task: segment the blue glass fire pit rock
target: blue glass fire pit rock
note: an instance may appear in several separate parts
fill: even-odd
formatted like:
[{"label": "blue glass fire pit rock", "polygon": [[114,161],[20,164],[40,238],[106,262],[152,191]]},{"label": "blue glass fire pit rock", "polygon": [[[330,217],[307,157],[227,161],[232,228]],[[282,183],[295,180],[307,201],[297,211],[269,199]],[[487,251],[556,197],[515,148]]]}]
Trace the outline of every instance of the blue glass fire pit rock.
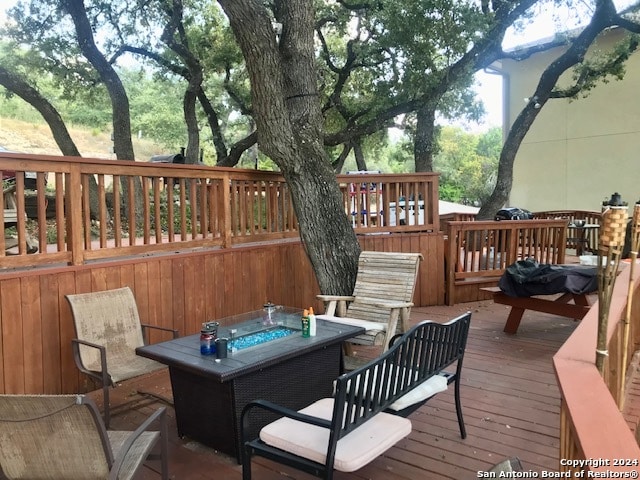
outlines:
[{"label": "blue glass fire pit rock", "polygon": [[232,352],[255,346],[274,340],[285,337],[297,332],[299,330],[281,326],[279,326],[274,328],[242,336],[229,341],[229,350]]}]

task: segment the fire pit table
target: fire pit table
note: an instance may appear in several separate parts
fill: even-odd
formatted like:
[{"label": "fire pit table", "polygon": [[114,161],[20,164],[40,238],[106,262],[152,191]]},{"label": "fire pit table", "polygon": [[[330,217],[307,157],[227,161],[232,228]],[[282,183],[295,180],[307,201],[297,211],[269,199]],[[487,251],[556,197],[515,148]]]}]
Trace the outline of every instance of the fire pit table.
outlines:
[{"label": "fire pit table", "polygon": [[[364,328],[317,320],[317,336],[303,338],[301,330],[301,310],[283,306],[268,325],[263,325],[263,310],[219,319],[218,338],[228,338],[229,349],[226,358],[216,359],[216,355],[201,355],[200,350],[200,335],[192,335],[138,348],[137,354],[168,365],[171,379],[178,434],[186,436],[215,449],[236,457],[240,464],[242,451],[240,443],[240,419],[242,410],[247,403],[257,398],[266,399],[297,410],[321,398],[332,396],[333,382],[342,372],[342,341],[365,332]],[[278,418],[267,412],[262,412],[251,421],[256,426],[251,438],[258,435],[260,428]]]}]

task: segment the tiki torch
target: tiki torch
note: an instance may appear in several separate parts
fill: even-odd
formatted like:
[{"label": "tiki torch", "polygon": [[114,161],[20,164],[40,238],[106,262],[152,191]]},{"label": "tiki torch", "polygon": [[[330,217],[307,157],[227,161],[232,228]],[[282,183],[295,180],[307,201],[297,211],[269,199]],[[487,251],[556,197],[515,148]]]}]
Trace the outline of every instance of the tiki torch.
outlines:
[{"label": "tiki torch", "polygon": [[640,247],[640,200],[635,203],[631,225],[630,250],[630,271],[626,310],[624,320],[622,360],[621,377],[621,393],[619,397],[620,409],[623,406],[624,388],[627,365],[628,349],[630,330],[630,325],[631,311],[633,296],[633,288],[635,280],[635,265]]},{"label": "tiki torch", "polygon": [[603,202],[602,223],[600,229],[598,251],[598,286],[599,312],[596,353],[596,365],[600,374],[604,376],[604,365],[605,357],[608,356],[607,341],[608,316],[613,289],[624,243],[628,212],[627,203],[622,201],[621,197],[618,193],[614,193],[609,201]]}]

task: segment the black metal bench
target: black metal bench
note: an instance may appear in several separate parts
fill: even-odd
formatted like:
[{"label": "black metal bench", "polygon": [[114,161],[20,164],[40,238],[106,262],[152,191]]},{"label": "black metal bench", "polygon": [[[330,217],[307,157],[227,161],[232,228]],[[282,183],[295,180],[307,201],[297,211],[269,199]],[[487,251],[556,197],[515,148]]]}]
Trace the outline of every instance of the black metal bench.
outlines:
[{"label": "black metal bench", "polygon": [[[370,462],[411,432],[411,422],[405,417],[454,382],[456,410],[461,436],[466,437],[460,402],[459,381],[471,316],[468,312],[444,324],[425,321],[414,326],[404,334],[392,337],[388,351],[367,365],[337,377],[334,397],[322,399],[297,412],[264,400],[251,401],[242,411],[243,480],[251,480],[251,456],[259,455],[325,479],[332,479],[334,470],[355,471]],[[256,409],[268,410],[283,416],[261,429],[259,438],[251,440],[245,437],[250,429],[252,412]],[[457,362],[455,372],[445,372],[446,368]]]}]

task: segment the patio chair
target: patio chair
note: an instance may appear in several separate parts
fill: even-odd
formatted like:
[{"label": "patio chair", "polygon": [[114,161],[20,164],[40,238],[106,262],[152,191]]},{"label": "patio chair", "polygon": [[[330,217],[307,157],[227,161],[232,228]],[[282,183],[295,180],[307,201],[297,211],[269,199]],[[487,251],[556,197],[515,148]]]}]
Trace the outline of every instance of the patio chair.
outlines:
[{"label": "patio chair", "polygon": [[119,382],[161,369],[164,365],[155,361],[136,355],[135,349],[148,343],[147,330],[154,329],[172,333],[174,339],[179,335],[177,330],[140,323],[137,306],[133,294],[129,286],[117,289],[72,295],[65,295],[72,312],[76,336],[72,341],[74,359],[79,370],[100,382],[103,390],[105,425],[109,428],[110,416],[109,386],[115,386]]},{"label": "patio chair", "polygon": [[[5,478],[14,479],[68,480],[79,479],[131,479],[141,468],[145,459],[159,459],[161,464],[161,479],[168,480],[168,449],[166,409],[162,407],[145,420],[135,431],[107,431],[95,403],[83,395],[0,395],[0,464]],[[150,426],[158,420],[160,431],[151,431]],[[160,453],[152,452],[159,443]]]},{"label": "patio chair", "polygon": [[418,253],[410,253],[363,251],[359,257],[357,277],[352,296],[318,295],[318,298],[326,302],[325,314],[316,316],[317,318],[352,325],[363,326],[366,330],[365,334],[350,339],[345,345],[346,356],[353,357],[353,344],[382,346],[384,352],[388,347],[390,338],[398,332],[407,332],[409,325],[409,318],[419,266],[422,256]]}]

